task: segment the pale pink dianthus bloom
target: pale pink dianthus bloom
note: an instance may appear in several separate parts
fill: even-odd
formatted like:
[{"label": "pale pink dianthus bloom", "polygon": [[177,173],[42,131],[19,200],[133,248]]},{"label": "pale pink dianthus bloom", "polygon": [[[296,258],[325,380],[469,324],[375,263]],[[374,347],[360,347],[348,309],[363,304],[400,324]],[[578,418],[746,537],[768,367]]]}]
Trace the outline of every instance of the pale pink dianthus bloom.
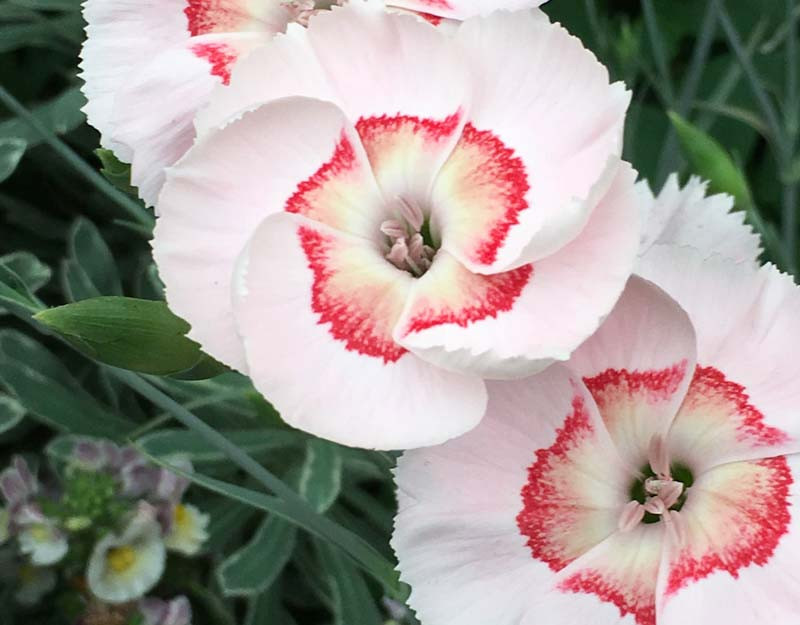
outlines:
[{"label": "pale pink dianthus bloom", "polygon": [[683,625],[689,623],[794,623],[800,598],[800,579],[795,572],[800,550],[798,511],[800,364],[794,353],[800,336],[800,293],[791,278],[770,267],[760,268],[686,248],[655,246],[644,256],[639,271],[668,290],[676,300],[642,277],[634,276],[602,328],[579,349],[569,362],[522,381],[490,382],[488,415],[475,431],[439,447],[405,453],[396,471],[400,508],[393,540],[403,580],[413,585],[410,603],[425,625],[574,625]]},{"label": "pale pink dianthus bloom", "polygon": [[[132,182],[148,205],[155,204],[164,179],[164,169],[174,164],[191,145],[195,137],[193,117],[207,103],[214,86],[227,84],[232,67],[238,59],[294,22],[305,24],[318,9],[343,1],[285,0],[86,0],[84,7],[87,38],[81,53],[81,76],[85,83],[83,91],[87,99],[85,110],[89,123],[100,131],[102,146],[114,151],[118,158],[132,164]],[[497,9],[528,8],[543,4],[541,0],[396,0],[388,4],[398,8],[425,12],[424,17],[435,24],[443,18],[461,18]]]},{"label": "pale pink dianthus bloom", "polygon": [[171,308],[192,324],[191,336],[216,358],[248,374],[291,425],[346,444],[385,448],[403,448],[440,443],[477,425],[487,400],[482,377],[520,377],[564,358],[591,334],[616,301],[633,266],[639,239],[635,172],[618,159],[628,93],[621,84],[610,85],[606,69],[567,31],[532,12],[500,13],[464,21],[452,37],[414,17],[383,12],[381,3],[355,3],[313,16],[307,29],[293,26],[237,64],[229,87],[220,90],[198,120],[202,137],[170,174],[161,199],[153,249]]}]

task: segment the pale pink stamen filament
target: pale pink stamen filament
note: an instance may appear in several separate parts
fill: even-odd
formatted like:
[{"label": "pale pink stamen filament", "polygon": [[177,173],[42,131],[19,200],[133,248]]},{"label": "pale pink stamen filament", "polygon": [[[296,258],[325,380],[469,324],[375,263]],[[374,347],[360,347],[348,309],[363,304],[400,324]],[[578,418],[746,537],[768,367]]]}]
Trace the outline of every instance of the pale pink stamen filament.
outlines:
[{"label": "pale pink stamen filament", "polygon": [[394,204],[399,218],[386,220],[380,224],[380,231],[390,239],[389,251],[384,257],[400,269],[407,271],[418,277],[424,274],[431,265],[435,252],[433,248],[425,244],[424,239],[420,231],[424,225],[425,217],[421,207],[414,200],[398,197]]},{"label": "pale pink stamen filament", "polygon": [[643,520],[646,513],[661,516],[669,533],[680,543],[685,540],[686,532],[686,526],[685,521],[678,511],[670,509],[678,503],[684,491],[684,483],[672,479],[671,475],[669,454],[666,442],[662,436],[656,434],[650,441],[648,458],[650,467],[657,477],[651,477],[645,480],[644,490],[650,495],[643,504],[635,500],[629,502],[623,509],[618,522],[619,529],[624,532],[632,531]]}]

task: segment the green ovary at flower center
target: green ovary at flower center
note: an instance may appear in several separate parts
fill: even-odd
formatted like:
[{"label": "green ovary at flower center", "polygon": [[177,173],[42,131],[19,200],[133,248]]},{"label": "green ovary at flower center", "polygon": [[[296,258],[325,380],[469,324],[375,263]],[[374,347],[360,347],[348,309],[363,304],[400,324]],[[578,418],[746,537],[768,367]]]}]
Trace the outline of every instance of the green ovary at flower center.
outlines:
[{"label": "green ovary at flower center", "polygon": [[[648,464],[640,470],[640,475],[631,484],[628,491],[630,499],[644,505],[657,493],[652,492],[663,483]],[[689,488],[694,484],[694,477],[690,468],[682,463],[675,463],[670,466],[671,481],[681,485],[682,491],[677,500],[669,509],[677,511],[681,510],[687,499]],[[655,523],[661,519],[661,515],[647,512],[641,522],[648,524]]]}]

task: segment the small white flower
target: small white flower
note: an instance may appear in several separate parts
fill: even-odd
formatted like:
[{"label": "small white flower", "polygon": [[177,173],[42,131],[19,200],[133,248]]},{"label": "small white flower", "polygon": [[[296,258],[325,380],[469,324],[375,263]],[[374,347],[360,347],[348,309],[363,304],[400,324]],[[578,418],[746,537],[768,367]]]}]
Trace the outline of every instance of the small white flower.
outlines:
[{"label": "small white flower", "polygon": [[122,603],[139,598],[151,589],[159,580],[165,567],[166,551],[161,536],[161,529],[156,519],[155,508],[144,502],[140,502],[137,513],[121,535],[110,534],[96,544],[89,561],[87,569],[87,582],[92,593],[100,599],[109,603]]},{"label": "small white flower", "polygon": [[32,564],[39,566],[48,566],[59,562],[66,554],[68,550],[68,542],[66,537],[53,521],[42,516],[42,518],[23,524],[18,537],[20,548],[20,552],[29,556]]},{"label": "small white flower", "polygon": [[170,528],[165,538],[167,548],[189,556],[194,555],[199,551],[202,545],[208,538],[207,528],[209,521],[209,516],[201,512],[193,505],[180,503],[173,507]]}]

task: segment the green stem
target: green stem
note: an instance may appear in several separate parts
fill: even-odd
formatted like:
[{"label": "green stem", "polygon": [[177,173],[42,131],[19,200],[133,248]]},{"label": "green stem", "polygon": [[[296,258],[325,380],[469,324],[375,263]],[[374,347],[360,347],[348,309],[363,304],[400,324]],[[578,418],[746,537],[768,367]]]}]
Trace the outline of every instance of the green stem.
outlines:
[{"label": "green stem", "polygon": [[649,38],[652,46],[657,69],[660,75],[661,85],[666,100],[669,108],[674,108],[675,102],[675,95],[668,64],[666,51],[659,27],[652,0],[642,0],[642,7]]},{"label": "green stem", "polygon": [[41,136],[42,140],[63,158],[80,175],[124,211],[126,215],[145,228],[145,232],[151,232],[154,224],[154,219],[143,206],[117,189],[97,171],[89,165],[64,142],[46,127],[9,92],[0,85],[0,101],[15,115],[19,117]]},{"label": "green stem", "polygon": [[[698,38],[693,50],[692,57],[686,80],[683,83],[677,103],[677,112],[686,119],[691,106],[696,96],[713,42],[716,30],[717,18],[713,5],[709,5],[706,11]],[[656,183],[660,188],[667,176],[677,165],[679,154],[677,136],[674,127],[670,124],[666,142],[660,156],[657,168]]]},{"label": "green stem", "polygon": [[[787,131],[787,160],[783,167],[784,171],[788,168],[794,157],[798,127],[798,85],[797,48],[797,27],[798,17],[795,8],[796,0],[787,0],[787,11],[788,31],[786,45],[786,101],[785,119]],[[798,257],[797,248],[798,241],[797,184],[793,182],[785,182],[783,189],[783,200],[782,215],[783,237],[790,263],[790,268],[794,273]]]},{"label": "green stem", "polygon": [[725,7],[724,0],[711,0],[717,12],[718,17],[729,43],[743,70],[750,84],[751,88],[773,136],[772,137],[782,162],[786,155],[785,143],[781,126],[776,110],[765,89],[756,70],[751,58],[747,53],[738,33]]}]

